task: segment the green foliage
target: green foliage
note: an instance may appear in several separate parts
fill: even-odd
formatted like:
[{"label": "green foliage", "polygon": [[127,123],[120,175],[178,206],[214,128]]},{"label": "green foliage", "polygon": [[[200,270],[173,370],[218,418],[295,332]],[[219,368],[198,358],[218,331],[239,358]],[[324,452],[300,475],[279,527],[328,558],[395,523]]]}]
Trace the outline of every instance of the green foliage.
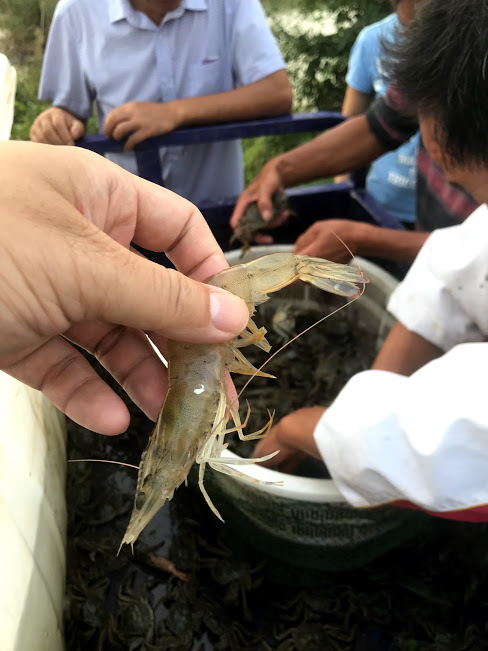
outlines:
[{"label": "green foliage", "polygon": [[325,3],[314,0],[304,0],[300,3],[291,4],[286,2],[279,5],[275,0],[264,0],[263,5],[269,17],[271,26],[287,64],[295,94],[295,110],[340,110],[345,89],[345,78],[350,50],[360,30],[367,25],[384,17],[392,10],[388,0],[378,0],[373,3],[362,0],[329,0]]},{"label": "green foliage", "polygon": [[307,133],[301,134],[292,134],[251,138],[243,141],[244,162],[245,176],[245,183],[247,186],[259,172],[265,163],[272,158],[309,140],[311,135]]},{"label": "green foliage", "polygon": [[37,95],[42,59],[42,54],[49,27],[57,0],[0,0],[0,14],[2,29],[2,38],[1,51],[5,53],[16,67],[17,75],[17,86],[13,127],[11,137],[16,140],[28,140],[30,126],[40,112],[49,106],[49,102],[42,102],[37,99]]},{"label": "green foliage", "polygon": [[17,61],[34,55],[40,58],[45,43],[53,13],[58,0],[0,0],[0,14],[2,27],[5,31],[3,38],[5,42],[5,52],[12,60]]},{"label": "green foliage", "polygon": [[[392,11],[389,0],[314,0],[261,0],[287,65],[295,96],[294,112],[321,110],[341,110],[345,89],[345,79],[350,51],[360,30],[367,25],[380,19]],[[253,179],[267,160],[308,140],[310,133],[245,140],[243,144],[246,179],[246,185]]]}]

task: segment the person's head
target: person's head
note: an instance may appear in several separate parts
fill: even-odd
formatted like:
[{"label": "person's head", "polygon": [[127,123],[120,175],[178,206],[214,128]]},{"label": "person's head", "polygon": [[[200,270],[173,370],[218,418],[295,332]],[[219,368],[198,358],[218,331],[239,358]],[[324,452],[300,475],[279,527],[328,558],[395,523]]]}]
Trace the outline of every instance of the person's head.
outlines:
[{"label": "person's head", "polygon": [[404,26],[408,25],[414,17],[415,13],[415,6],[419,0],[390,0],[393,9],[397,14],[400,21]]},{"label": "person's head", "polygon": [[396,45],[388,49],[393,60],[390,73],[404,97],[416,107],[424,143],[431,157],[445,172],[450,181],[463,186],[477,201],[488,202],[488,3],[480,0],[423,0],[418,5],[415,18],[399,38]]}]

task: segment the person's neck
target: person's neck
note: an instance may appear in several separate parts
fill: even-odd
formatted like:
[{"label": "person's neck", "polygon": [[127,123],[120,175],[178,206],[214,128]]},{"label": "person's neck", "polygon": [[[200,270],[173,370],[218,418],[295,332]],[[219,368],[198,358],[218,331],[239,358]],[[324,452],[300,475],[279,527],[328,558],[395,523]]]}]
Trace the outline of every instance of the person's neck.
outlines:
[{"label": "person's neck", "polygon": [[134,9],[147,15],[156,25],[160,25],[162,21],[167,13],[176,9],[180,5],[182,0],[130,0],[131,3]]}]

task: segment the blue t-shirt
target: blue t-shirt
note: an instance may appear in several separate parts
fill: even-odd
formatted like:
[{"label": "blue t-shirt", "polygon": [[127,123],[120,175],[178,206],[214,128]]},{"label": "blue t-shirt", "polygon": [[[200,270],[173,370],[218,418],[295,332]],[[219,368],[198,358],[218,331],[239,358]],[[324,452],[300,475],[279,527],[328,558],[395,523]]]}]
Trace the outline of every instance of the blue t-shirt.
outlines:
[{"label": "blue t-shirt", "polygon": [[[392,215],[405,222],[415,222],[416,192],[415,194],[417,170],[416,159],[419,136],[418,132],[406,143],[396,150],[386,154],[372,164],[367,179],[367,189],[380,204]],[[383,54],[382,41],[393,41],[397,29],[402,29],[396,13],[363,29],[360,33],[351,51],[346,81],[349,86],[362,93],[367,94],[383,95],[389,84],[382,65]]]}]

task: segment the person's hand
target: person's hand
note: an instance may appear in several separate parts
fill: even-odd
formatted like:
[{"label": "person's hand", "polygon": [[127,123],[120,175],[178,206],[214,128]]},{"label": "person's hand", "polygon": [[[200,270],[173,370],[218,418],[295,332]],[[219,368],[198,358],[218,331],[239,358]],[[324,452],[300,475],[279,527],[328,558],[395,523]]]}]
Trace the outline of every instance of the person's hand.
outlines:
[{"label": "person's hand", "polygon": [[85,132],[85,126],[84,122],[77,118],[65,109],[57,107],[51,107],[40,114],[33,123],[30,130],[30,138],[33,142],[57,145],[74,145],[75,141],[82,137]]},{"label": "person's hand", "polygon": [[291,472],[297,464],[307,456],[321,458],[313,436],[314,431],[326,408],[317,406],[300,409],[285,416],[272,428],[267,436],[259,441],[255,447],[251,457],[258,458],[279,450],[279,454],[263,462],[262,465],[275,468],[285,472]]},{"label": "person's hand", "polygon": [[357,253],[361,240],[361,233],[364,226],[362,223],[349,220],[335,219],[314,222],[296,241],[293,250],[295,254],[324,258],[335,262],[346,263],[350,261],[352,256]]},{"label": "person's hand", "polygon": [[[283,183],[279,173],[278,164],[278,159],[272,159],[263,167],[261,171],[239,197],[236,203],[230,222],[231,227],[235,230],[240,220],[248,207],[252,202],[257,201],[258,207],[264,221],[269,221],[273,215],[273,211],[272,198],[273,194],[279,190],[283,190]],[[268,236],[264,235],[261,243],[269,242],[272,239]],[[282,220],[276,220],[275,227],[279,226],[286,218],[286,213]]]},{"label": "person's hand", "polygon": [[349,182],[351,179],[351,175],[349,174],[341,174],[343,175],[338,175],[334,177],[334,183],[336,183],[336,184]]},{"label": "person's hand", "polygon": [[[41,391],[73,420],[88,428],[104,434],[118,434],[126,429],[130,418],[125,404],[98,376],[84,356],[69,343],[79,344],[99,359],[132,398],[152,419],[156,418],[166,390],[166,370],[145,336],[146,331],[160,348],[164,337],[192,342],[221,342],[233,338],[245,327],[249,314],[244,302],[231,294],[199,282],[229,266],[204,219],[192,204],[169,191],[140,179],[97,155],[83,149],[7,141],[0,145],[2,180],[0,188],[0,369]],[[164,251],[182,273],[159,266],[129,250],[131,240],[154,251]]]},{"label": "person's hand", "polygon": [[138,144],[146,139],[167,133],[172,131],[180,126],[181,118],[177,102],[160,103],[152,102],[129,102],[112,110],[106,118],[104,129],[106,136],[118,140],[129,136],[124,146],[124,151],[130,151]]}]

